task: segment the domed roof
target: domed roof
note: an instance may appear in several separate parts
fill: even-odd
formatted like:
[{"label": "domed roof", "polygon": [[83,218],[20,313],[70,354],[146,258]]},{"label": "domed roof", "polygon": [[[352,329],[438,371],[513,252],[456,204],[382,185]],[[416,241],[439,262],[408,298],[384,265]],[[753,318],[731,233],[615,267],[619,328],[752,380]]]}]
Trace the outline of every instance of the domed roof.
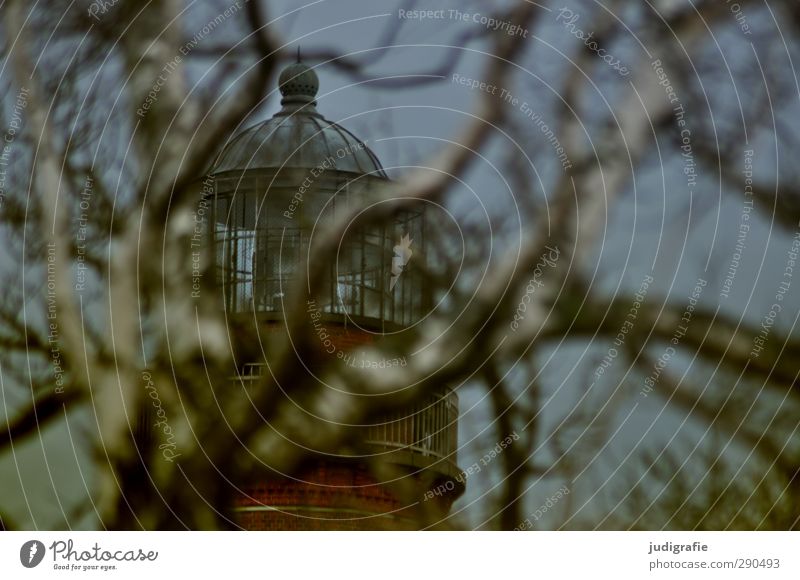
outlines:
[{"label": "domed roof", "polygon": [[387,177],[377,157],[364,143],[343,127],[326,119],[317,112],[315,98],[319,85],[318,77],[312,68],[299,61],[284,68],[279,77],[282,109],[270,119],[250,127],[232,138],[219,154],[210,171],[213,174],[236,170],[294,168],[312,169],[323,166],[346,172],[372,175],[383,178]]}]

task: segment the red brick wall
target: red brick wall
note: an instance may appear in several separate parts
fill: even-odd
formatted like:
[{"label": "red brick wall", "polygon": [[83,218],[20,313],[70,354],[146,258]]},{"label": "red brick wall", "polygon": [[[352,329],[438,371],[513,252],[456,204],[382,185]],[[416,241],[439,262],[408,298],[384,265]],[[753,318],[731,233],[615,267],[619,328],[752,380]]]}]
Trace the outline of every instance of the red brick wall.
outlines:
[{"label": "red brick wall", "polygon": [[300,472],[295,479],[284,478],[266,479],[246,487],[236,502],[238,521],[243,528],[250,530],[355,530],[414,529],[415,523],[411,514],[402,514],[403,506],[384,486],[378,485],[363,465],[319,461],[314,465]]}]

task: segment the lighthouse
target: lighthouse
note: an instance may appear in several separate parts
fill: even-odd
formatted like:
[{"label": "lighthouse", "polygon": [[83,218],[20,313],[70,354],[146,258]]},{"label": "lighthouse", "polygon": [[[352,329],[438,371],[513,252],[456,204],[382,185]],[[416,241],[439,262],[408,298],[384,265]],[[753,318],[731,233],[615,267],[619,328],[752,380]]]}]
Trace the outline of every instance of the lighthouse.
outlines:
[{"label": "lighthouse", "polygon": [[[309,245],[319,229],[349,211],[362,210],[364,218],[383,202],[376,194],[391,181],[368,144],[340,125],[325,118],[317,109],[319,79],[314,70],[298,59],[279,74],[281,108],[271,118],[239,132],[224,145],[204,179],[213,196],[208,242],[215,265],[216,294],[227,319],[254,327],[260,345],[235,345],[237,361],[231,388],[255,389],[269,368],[270,346],[286,331],[285,310],[303,293],[305,341],[313,346],[315,357],[298,362],[298,373],[322,381],[316,370],[330,364],[344,365],[350,373],[365,369],[395,369],[407,365],[412,353],[400,352],[379,360],[364,354],[388,339],[402,345],[402,335],[431,312],[433,300],[426,283],[426,238],[430,211],[424,203],[391,212],[391,218],[355,220],[340,241],[335,258],[323,264],[309,262]],[[457,464],[458,396],[444,384],[406,408],[385,412],[367,424],[347,426],[349,437],[341,450],[302,449],[305,461],[290,472],[279,472],[266,466],[237,483],[239,491],[233,507],[239,527],[252,530],[358,530],[417,529],[434,526],[446,516],[453,502],[464,490],[464,480]],[[316,272],[321,282],[313,294],[298,282],[304,272]],[[280,385],[286,397],[292,397],[291,385]]]}]

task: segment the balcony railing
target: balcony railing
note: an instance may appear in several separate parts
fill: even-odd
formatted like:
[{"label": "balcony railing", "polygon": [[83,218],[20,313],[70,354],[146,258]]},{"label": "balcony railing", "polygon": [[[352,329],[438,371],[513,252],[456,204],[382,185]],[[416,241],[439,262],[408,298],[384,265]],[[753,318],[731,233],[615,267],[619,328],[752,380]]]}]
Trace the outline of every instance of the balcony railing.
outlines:
[{"label": "balcony railing", "polygon": [[[371,425],[359,428],[364,431],[362,441],[374,450],[389,454],[393,452],[408,452],[418,457],[424,464],[447,463],[456,469],[457,453],[458,396],[451,390],[444,387],[441,391],[432,394],[408,408],[399,409],[385,415]],[[263,364],[253,363],[244,365],[241,374],[234,378],[236,382],[242,381],[246,385],[260,379],[266,368]]]},{"label": "balcony railing", "polygon": [[452,391],[446,389],[442,392],[434,394],[417,403],[413,407],[395,411],[385,416],[382,422],[366,428],[366,443],[391,449],[405,449],[419,454],[423,456],[449,460],[456,463],[458,406],[457,397]]}]

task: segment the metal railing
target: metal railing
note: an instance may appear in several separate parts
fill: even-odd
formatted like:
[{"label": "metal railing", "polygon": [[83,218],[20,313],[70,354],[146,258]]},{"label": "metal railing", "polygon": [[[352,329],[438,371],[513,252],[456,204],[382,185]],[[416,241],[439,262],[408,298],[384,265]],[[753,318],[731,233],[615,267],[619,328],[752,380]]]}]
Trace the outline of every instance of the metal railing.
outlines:
[{"label": "metal railing", "polygon": [[395,449],[403,449],[417,453],[423,456],[456,461],[458,406],[457,395],[448,389],[441,392],[433,394],[409,408],[393,412],[384,417],[382,422],[366,428],[366,444]]},{"label": "metal railing", "polygon": [[[432,394],[410,407],[388,413],[371,425],[361,428],[365,431],[363,441],[368,445],[388,451],[399,450],[409,451],[424,457],[447,460],[455,464],[457,447],[458,396],[451,390],[445,387],[441,391]],[[238,382],[242,380],[245,384],[259,380],[265,370],[265,365],[257,363],[250,363],[244,365],[239,375],[234,378]]]}]

